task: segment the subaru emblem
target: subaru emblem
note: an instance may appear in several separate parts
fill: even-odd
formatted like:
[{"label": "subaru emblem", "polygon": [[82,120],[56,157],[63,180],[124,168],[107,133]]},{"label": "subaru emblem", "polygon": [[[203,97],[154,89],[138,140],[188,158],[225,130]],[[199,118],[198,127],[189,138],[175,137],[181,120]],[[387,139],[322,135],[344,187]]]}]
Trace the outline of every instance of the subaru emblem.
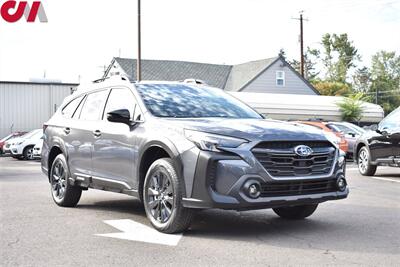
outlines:
[{"label": "subaru emblem", "polygon": [[311,155],[313,152],[313,151],[309,146],[303,145],[299,145],[294,148],[294,152],[298,155],[302,157],[306,157]]}]

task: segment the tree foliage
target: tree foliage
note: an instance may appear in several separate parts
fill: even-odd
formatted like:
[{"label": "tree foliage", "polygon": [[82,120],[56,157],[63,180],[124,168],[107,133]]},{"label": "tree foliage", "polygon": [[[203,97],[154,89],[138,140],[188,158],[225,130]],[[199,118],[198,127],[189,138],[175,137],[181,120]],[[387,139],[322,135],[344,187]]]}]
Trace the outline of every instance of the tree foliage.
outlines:
[{"label": "tree foliage", "polygon": [[352,92],[351,88],[348,84],[339,82],[323,81],[320,80],[312,82],[313,86],[319,91],[321,95],[334,96],[346,96],[351,94]]},{"label": "tree foliage", "polygon": [[[317,63],[320,58],[320,51],[317,49],[313,49],[309,47],[308,47],[305,54],[304,55],[304,72],[305,78],[309,81],[314,81],[320,73],[320,72],[319,70],[318,72],[316,67]],[[293,60],[289,62],[294,69],[300,73],[301,71],[300,61],[293,59]]]},{"label": "tree foliage", "polygon": [[323,56],[323,63],[327,71],[326,75],[328,80],[336,82],[345,83],[347,78],[348,73],[351,68],[355,67],[355,61],[359,60],[360,58],[358,51],[353,44],[353,42],[349,40],[347,34],[340,34],[340,35],[328,33],[322,36]]},{"label": "tree foliage", "polygon": [[400,106],[400,56],[396,56],[395,52],[380,51],[375,54],[372,58],[371,70],[371,84],[369,90],[370,94],[375,94],[376,98],[375,101],[384,108],[386,114],[387,114],[399,106]]},{"label": "tree foliage", "polygon": [[351,95],[348,97],[343,98],[343,100],[337,104],[340,110],[342,119],[343,121],[352,122],[358,122],[361,120],[363,112],[362,102],[364,95],[361,93],[356,93],[358,94]]}]

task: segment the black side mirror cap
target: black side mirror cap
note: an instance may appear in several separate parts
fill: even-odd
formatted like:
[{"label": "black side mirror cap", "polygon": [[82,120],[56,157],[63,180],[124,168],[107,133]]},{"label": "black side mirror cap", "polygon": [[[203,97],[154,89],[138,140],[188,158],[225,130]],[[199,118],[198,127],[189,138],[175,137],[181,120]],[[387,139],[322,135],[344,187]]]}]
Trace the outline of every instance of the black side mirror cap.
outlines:
[{"label": "black side mirror cap", "polygon": [[119,110],[115,110],[107,113],[107,120],[111,122],[122,123],[124,123],[130,125],[131,123],[131,115],[128,109],[119,109]]}]

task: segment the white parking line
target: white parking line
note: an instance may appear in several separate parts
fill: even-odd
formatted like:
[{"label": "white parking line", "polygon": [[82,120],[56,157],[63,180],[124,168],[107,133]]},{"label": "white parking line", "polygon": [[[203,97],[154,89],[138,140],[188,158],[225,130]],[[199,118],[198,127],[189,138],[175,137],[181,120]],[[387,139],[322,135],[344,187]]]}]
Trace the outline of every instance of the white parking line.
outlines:
[{"label": "white parking line", "polygon": [[101,234],[96,234],[96,236],[108,237],[127,240],[158,244],[172,246],[176,246],[179,242],[183,234],[164,234],[152,228],[142,224],[129,219],[124,219],[120,220],[107,220],[103,222],[116,228],[122,232],[115,233]]},{"label": "white parking line", "polygon": [[386,178],[371,176],[372,177],[367,177],[373,179],[386,181],[400,183],[400,180],[390,179],[391,178]]}]

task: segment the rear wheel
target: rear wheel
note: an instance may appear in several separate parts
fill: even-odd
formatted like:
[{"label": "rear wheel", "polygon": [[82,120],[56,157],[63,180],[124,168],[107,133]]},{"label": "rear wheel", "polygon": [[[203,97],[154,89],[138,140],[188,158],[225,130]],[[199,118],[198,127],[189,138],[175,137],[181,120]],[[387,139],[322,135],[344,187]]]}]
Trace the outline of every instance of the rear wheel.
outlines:
[{"label": "rear wheel", "polygon": [[308,217],[314,213],[318,206],[318,204],[313,204],[311,205],[294,206],[290,207],[274,208],[273,211],[278,215],[283,218],[293,220],[299,220]]},{"label": "rear wheel", "polygon": [[156,160],[150,167],[146,176],[143,188],[143,200],[146,213],[154,228],[161,232],[168,233],[175,233],[184,231],[189,227],[193,216],[193,210],[182,207],[183,187],[183,183],[179,177],[171,159],[167,158]]},{"label": "rear wheel", "polygon": [[68,181],[69,175],[69,171],[68,166],[66,162],[65,156],[63,154],[59,154],[53,162],[50,173],[51,194],[54,201],[57,205],[65,207],[72,207],[76,206],[80,199],[82,191],[82,189],[78,187],[71,185]]},{"label": "rear wheel", "polygon": [[33,160],[33,146],[29,146],[25,148],[23,152],[23,159],[28,160]]},{"label": "rear wheel", "polygon": [[370,154],[367,148],[365,146],[361,148],[358,154],[357,160],[359,172],[363,175],[366,176],[373,176],[376,172],[377,166],[375,165],[371,165],[370,162]]}]

